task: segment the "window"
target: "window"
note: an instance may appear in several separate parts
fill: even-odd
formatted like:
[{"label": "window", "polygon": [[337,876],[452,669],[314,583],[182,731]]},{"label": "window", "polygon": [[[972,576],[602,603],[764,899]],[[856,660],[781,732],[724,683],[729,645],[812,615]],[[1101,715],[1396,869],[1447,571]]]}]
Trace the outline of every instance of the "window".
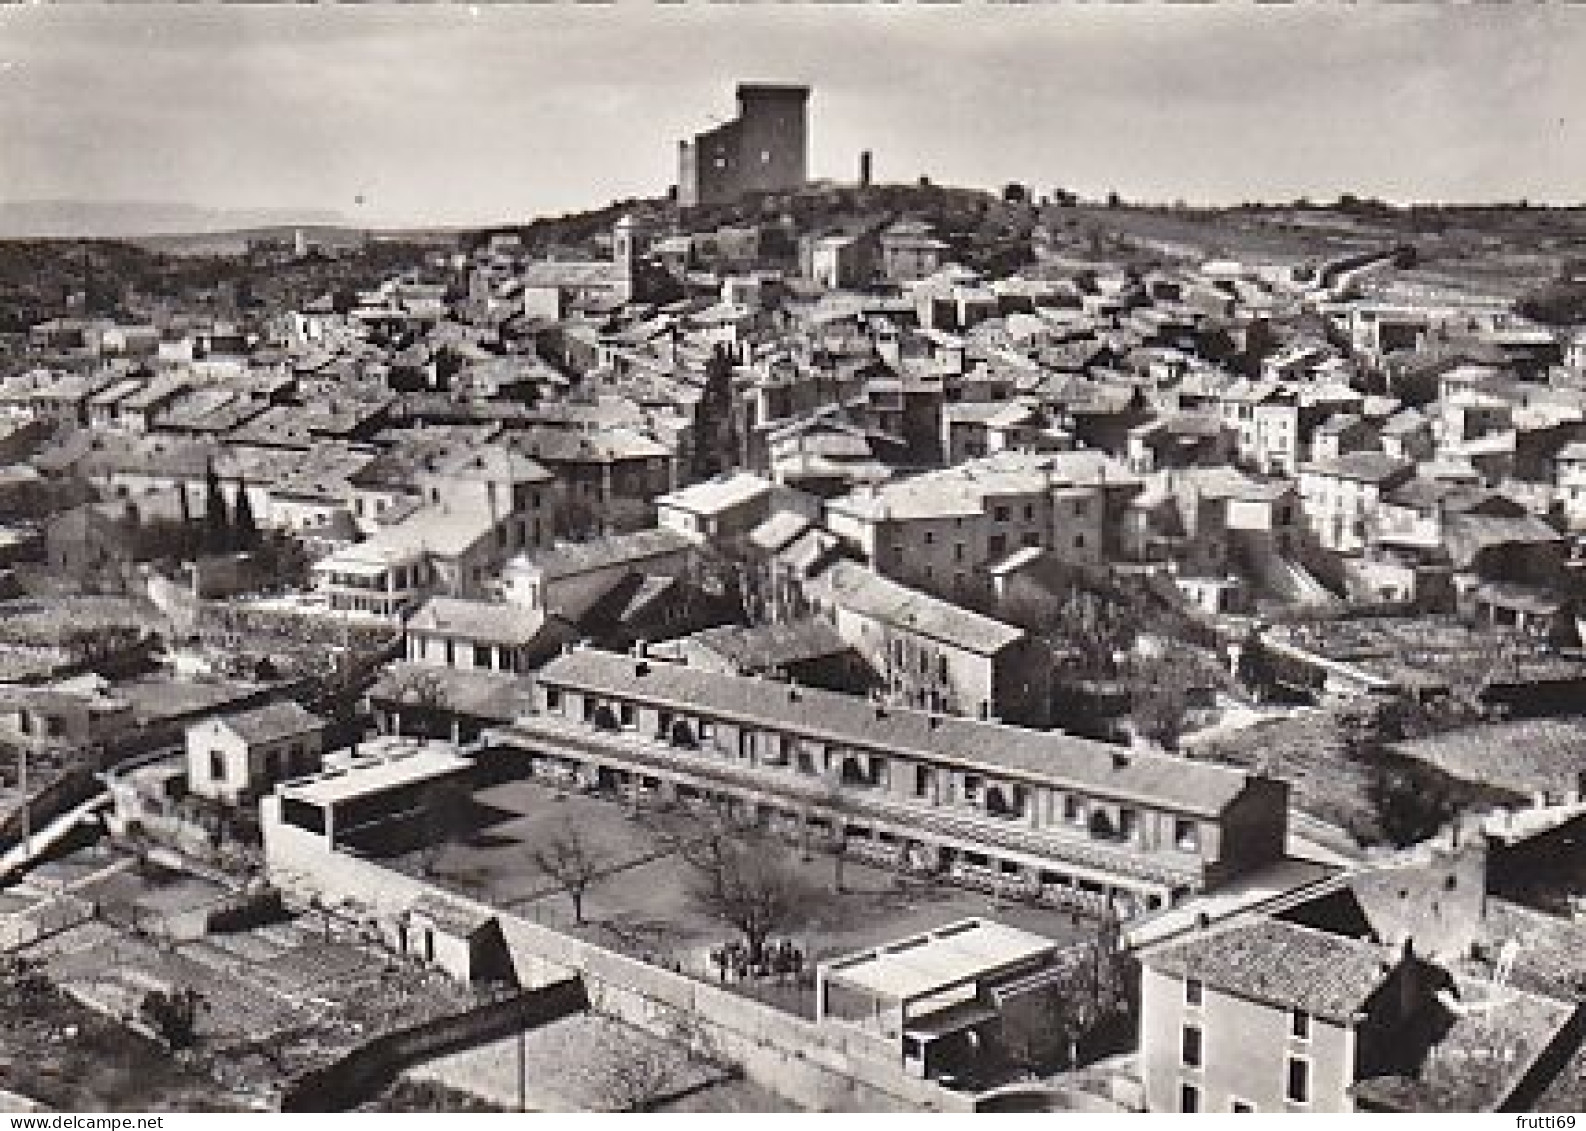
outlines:
[{"label": "window", "polygon": [[210,779],[218,782],[226,779],[226,761],[223,753],[219,751],[210,751]]},{"label": "window", "polygon": [[1007,549],[1007,536],[1003,534],[991,535],[988,541],[988,551],[991,556],[1000,556],[1006,553]]},{"label": "window", "polygon": [[1296,1009],[1291,1012],[1291,1035],[1295,1038],[1301,1040],[1309,1040],[1311,1031],[1311,1018],[1307,1012]]},{"label": "window", "polygon": [[1180,1111],[1184,1113],[1194,1113],[1199,1111],[1199,1090],[1195,1085],[1185,1083],[1180,1086]]},{"label": "window", "polygon": [[1174,819],[1174,840],[1176,847],[1183,851],[1198,851],[1198,824],[1194,820],[1186,819]]},{"label": "window", "polygon": [[546,689],[546,706],[548,711],[559,712],[562,708],[562,693],[559,688],[551,687]]},{"label": "window", "polygon": [[924,535],[924,544],[928,546],[934,544],[934,533],[928,530]]},{"label": "window", "polygon": [[1084,823],[1084,815],[1080,800],[1072,795],[1065,795],[1063,801],[1063,818],[1067,823],[1079,825]]},{"label": "window", "polygon": [[1198,1068],[1202,1066],[1203,1041],[1200,1027],[1192,1025],[1185,1025],[1182,1031],[1181,1052],[1181,1058],[1183,1065],[1187,1067]]},{"label": "window", "polygon": [[1189,1005],[1200,1006],[1203,1001],[1203,984],[1200,980],[1191,978],[1185,981],[1185,1002]]},{"label": "window", "polygon": [[1308,1060],[1291,1056],[1287,1063],[1286,1097],[1290,1102],[1304,1104],[1309,1102],[1309,1087],[1310,1065]]},{"label": "window", "polygon": [[492,650],[490,646],[485,644],[475,644],[473,650],[473,664],[474,668],[488,669],[492,667]]},{"label": "window", "polygon": [[620,704],[619,709],[619,717],[620,725],[625,728],[631,728],[635,726],[637,717],[635,705],[625,702]]},{"label": "window", "polygon": [[1010,518],[1010,508],[1005,505],[998,505],[993,508],[993,512],[994,520],[998,522],[1007,522]]},{"label": "window", "polygon": [[1023,517],[1026,522],[1033,521],[1034,517],[1034,505],[1026,503],[1023,509]]},{"label": "window", "polygon": [[954,560],[962,563],[965,559],[965,545],[962,543],[956,543],[954,549]]},{"label": "window", "polygon": [[1233,1113],[1252,1113],[1256,1110],[1253,1104],[1242,1099],[1234,1098],[1231,1102],[1230,1111]]}]

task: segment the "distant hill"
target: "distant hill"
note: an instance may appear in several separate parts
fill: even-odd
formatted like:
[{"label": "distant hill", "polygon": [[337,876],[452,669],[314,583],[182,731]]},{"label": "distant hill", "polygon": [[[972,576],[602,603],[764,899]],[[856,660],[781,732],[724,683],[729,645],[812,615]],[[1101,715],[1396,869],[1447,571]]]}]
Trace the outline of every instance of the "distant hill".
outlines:
[{"label": "distant hill", "polygon": [[346,216],[327,210],[265,209],[211,209],[178,202],[101,202],[58,200],[0,202],[0,238],[120,238],[229,232],[253,228],[291,228],[297,226],[350,226]]},{"label": "distant hill", "polygon": [[257,242],[273,242],[290,245],[300,230],[309,244],[324,249],[360,248],[370,237],[381,239],[384,233],[371,233],[345,226],[305,224],[262,226],[191,232],[154,234],[126,237],[126,242],[156,253],[181,257],[204,256],[240,256],[247,252],[250,244]]}]

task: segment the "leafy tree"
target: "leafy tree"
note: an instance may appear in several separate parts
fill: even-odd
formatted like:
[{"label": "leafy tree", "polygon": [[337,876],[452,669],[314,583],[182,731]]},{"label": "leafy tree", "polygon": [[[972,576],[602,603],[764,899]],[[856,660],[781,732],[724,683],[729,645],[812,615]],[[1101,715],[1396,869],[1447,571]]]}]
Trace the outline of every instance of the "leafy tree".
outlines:
[{"label": "leafy tree", "polygon": [[717,345],[706,367],[704,390],[698,408],[701,432],[695,451],[695,474],[697,478],[708,478],[727,470],[737,463],[734,411],[733,366],[731,355],[723,345]]},{"label": "leafy tree", "polygon": [[8,953],[0,955],[0,1001],[7,1010],[25,1011],[56,995],[58,991],[48,974],[48,970],[43,960],[31,956]]},{"label": "leafy tree", "polygon": [[1396,847],[1407,847],[1432,837],[1457,815],[1458,807],[1446,788],[1385,764],[1377,763],[1369,771],[1365,789],[1365,796],[1384,838]]},{"label": "leafy tree", "polygon": [[1139,665],[1130,681],[1130,718],[1137,734],[1169,751],[1176,749],[1187,724],[1189,709],[1188,684],[1170,664],[1157,660]]},{"label": "leafy tree", "polygon": [[1040,1073],[1077,1066],[1109,1033],[1124,1041],[1135,1020],[1136,1006],[1129,958],[1119,944],[1116,922],[1109,920],[1099,926],[1095,936],[1062,955],[1061,971],[1049,984],[1010,1003],[1003,1016],[1000,1040],[1003,1055],[1013,1066]]},{"label": "leafy tree", "polygon": [[91,670],[97,670],[123,657],[144,641],[143,631],[135,626],[120,623],[78,627],[68,630],[62,638],[62,645],[78,665]]},{"label": "leafy tree", "polygon": [[[450,697],[444,680],[437,672],[410,665],[401,671],[390,684],[391,697],[400,705],[412,704],[425,716],[445,711],[451,706]],[[395,718],[396,726],[400,729],[400,717]]]},{"label": "leafy tree", "polygon": [[202,994],[191,987],[168,991],[155,989],[147,992],[141,1002],[139,1012],[160,1035],[170,1049],[179,1050],[192,1047],[197,1040],[196,1025],[200,1012],[209,1008]]},{"label": "leafy tree", "polygon": [[1515,309],[1522,316],[1547,326],[1572,326],[1586,324],[1586,281],[1559,279],[1529,291],[1516,301]]},{"label": "leafy tree", "polygon": [[1022,204],[1027,202],[1029,197],[1028,191],[1025,186],[1016,182],[1011,182],[1004,186],[1002,193],[1002,199],[1004,203],[1013,204]]},{"label": "leafy tree", "polygon": [[255,565],[262,584],[267,588],[292,590],[307,588],[310,575],[310,558],[301,541],[286,531],[262,532],[255,554]]},{"label": "leafy tree", "polygon": [[560,830],[544,845],[533,853],[533,863],[539,871],[558,885],[571,901],[575,925],[583,925],[583,903],[587,891],[601,875],[605,867],[603,856],[588,841],[581,830],[565,820]]}]

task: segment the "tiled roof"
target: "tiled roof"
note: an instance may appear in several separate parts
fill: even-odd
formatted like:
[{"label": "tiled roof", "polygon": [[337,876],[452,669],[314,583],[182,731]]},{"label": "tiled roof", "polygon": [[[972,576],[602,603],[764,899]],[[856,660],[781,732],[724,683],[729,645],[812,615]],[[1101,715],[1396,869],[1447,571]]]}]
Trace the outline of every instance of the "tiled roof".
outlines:
[{"label": "tiled roof", "polygon": [[736,507],[746,505],[772,490],[772,484],[757,475],[744,472],[737,472],[689,486],[660,497],[657,504],[696,514],[719,514]]},{"label": "tiled roof", "polygon": [[304,734],[324,727],[324,721],[293,700],[270,704],[242,712],[222,716],[215,720],[237,734],[251,745]]},{"label": "tiled roof", "polygon": [[879,487],[829,501],[828,509],[876,521],[984,514],[990,499],[998,496],[1043,494],[1057,487],[1137,484],[1137,478],[1103,452],[1087,450],[1037,454],[1004,452],[996,456],[967,461],[955,467],[891,482]]},{"label": "tiled roof", "polygon": [[534,569],[544,578],[555,579],[613,566],[632,565],[636,567],[653,558],[692,549],[695,544],[685,536],[671,529],[658,527],[625,534],[619,534],[582,542],[566,543],[513,560],[510,569]]},{"label": "tiled roof", "polygon": [[1332,459],[1315,462],[1302,470],[1315,474],[1326,475],[1336,478],[1373,483],[1385,483],[1406,475],[1414,467],[1411,463],[1378,452],[1366,451],[1357,451],[1344,454]]},{"label": "tiled roof", "polygon": [[768,671],[789,664],[804,662],[844,652],[848,646],[829,623],[819,618],[747,627],[729,625],[705,630],[684,639],[728,659],[746,671]]},{"label": "tiled roof", "polygon": [[544,463],[603,463],[626,460],[664,458],[671,454],[670,449],[646,436],[627,428],[606,426],[589,432],[579,429],[539,426],[515,431],[509,439],[515,448]]},{"label": "tiled roof", "polygon": [[839,607],[907,632],[928,637],[980,655],[993,655],[1025,638],[1023,630],[891,581],[858,563],[836,562],[820,577],[819,588]]},{"label": "tiled roof", "polygon": [[757,548],[767,553],[774,553],[783,549],[810,529],[813,523],[805,516],[789,511],[778,511],[752,530],[747,540]]},{"label": "tiled roof", "polygon": [[412,614],[406,626],[409,630],[467,639],[473,641],[514,645],[528,644],[538,636],[545,622],[544,613],[513,605],[445,597],[433,597]]},{"label": "tiled roof", "polygon": [[1451,559],[1457,568],[1466,568],[1484,550],[1495,546],[1549,544],[1562,541],[1562,536],[1543,520],[1531,515],[1512,517],[1492,516],[1466,513],[1450,515],[1445,524],[1444,539]]},{"label": "tiled roof", "polygon": [[579,649],[550,661],[538,675],[542,682],[619,697],[632,697],[686,712],[703,712],[744,721],[750,726],[777,727],[875,749],[925,753],[937,760],[993,773],[1005,773],[1180,812],[1217,818],[1253,780],[1243,772],[1163,754],[1142,753],[1057,732],[1038,731],[878,705],[860,697],[807,688],[792,689],[776,681],[711,673],[672,664],[590,649]]},{"label": "tiled roof", "polygon": [[1212,988],[1279,1007],[1298,1009],[1333,1021],[1346,1022],[1358,1013],[1395,965],[1393,952],[1378,945],[1278,920],[1263,919],[1218,930],[1209,930],[1142,956],[1142,962],[1149,968],[1181,978],[1193,978]]}]

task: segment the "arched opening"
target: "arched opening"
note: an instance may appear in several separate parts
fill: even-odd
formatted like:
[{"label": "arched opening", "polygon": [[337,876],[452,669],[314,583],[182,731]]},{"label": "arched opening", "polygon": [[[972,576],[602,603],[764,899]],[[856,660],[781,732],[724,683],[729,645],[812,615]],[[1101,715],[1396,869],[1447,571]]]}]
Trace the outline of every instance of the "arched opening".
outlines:
[{"label": "arched opening", "polygon": [[868,779],[858,758],[851,756],[843,758],[840,771],[840,780],[842,784],[860,786],[868,784]]},{"label": "arched opening", "polygon": [[691,724],[686,720],[679,719],[673,723],[670,732],[670,740],[673,745],[688,749],[698,749],[698,738]]},{"label": "arched opening", "polygon": [[593,717],[593,724],[598,730],[615,732],[621,729],[617,716],[610,706],[606,704],[602,704],[596,708]]}]

